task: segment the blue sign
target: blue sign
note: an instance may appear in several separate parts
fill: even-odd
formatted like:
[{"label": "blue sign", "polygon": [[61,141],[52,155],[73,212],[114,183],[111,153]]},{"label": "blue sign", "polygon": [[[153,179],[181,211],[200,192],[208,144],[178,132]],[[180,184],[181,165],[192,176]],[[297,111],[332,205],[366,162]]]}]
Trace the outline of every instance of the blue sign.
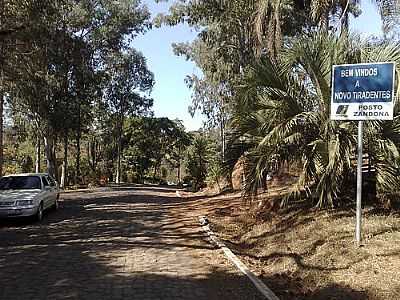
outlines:
[{"label": "blue sign", "polygon": [[345,65],[334,66],[333,71],[333,103],[353,103],[376,102],[391,102],[394,83],[394,63],[377,63],[373,64],[367,64]]},{"label": "blue sign", "polygon": [[338,120],[388,120],[393,118],[394,75],[395,67],[394,63],[389,62],[387,63],[373,63],[363,64],[341,65],[333,66],[332,73],[332,87],[331,118]]}]

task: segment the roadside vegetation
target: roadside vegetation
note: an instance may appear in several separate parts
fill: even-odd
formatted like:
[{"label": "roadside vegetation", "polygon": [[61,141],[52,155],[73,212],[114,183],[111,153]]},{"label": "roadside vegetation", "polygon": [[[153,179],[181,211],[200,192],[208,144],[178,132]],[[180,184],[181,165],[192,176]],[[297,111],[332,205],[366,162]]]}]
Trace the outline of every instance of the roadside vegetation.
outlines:
[{"label": "roadside vegetation", "polygon": [[[381,15],[384,37],[363,37],[350,31],[350,21],[362,14],[360,2],[297,2],[245,1],[237,0],[217,2],[198,1],[194,2],[176,1],[168,14],[157,16],[157,25],[174,25],[183,22],[200,29],[198,37],[194,42],[174,45],[176,54],[194,62],[202,71],[202,77],[195,74],[188,76],[187,83],[193,90],[191,111],[201,111],[208,119],[208,126],[219,131],[219,145],[222,152],[219,171],[223,171],[228,188],[233,186],[232,173],[239,168],[242,172],[240,188],[246,201],[262,199],[279,203],[261,203],[264,208],[278,208],[305,199],[313,206],[323,208],[352,204],[354,192],[357,122],[330,121],[331,81],[331,65],[340,64],[393,61],[397,63],[397,71],[400,71],[399,16],[398,2],[375,2],[376,9]],[[371,194],[371,200],[391,207],[399,192],[400,132],[399,106],[398,97],[400,90],[396,83],[396,101],[393,121],[376,121],[366,122],[364,145],[366,190]],[[268,189],[268,178],[284,174],[295,181],[287,193],[276,199],[267,199],[259,195]]]},{"label": "roadside vegetation", "polygon": [[38,1],[0,0],[0,174],[27,172],[48,172],[64,187],[81,187],[103,185],[109,182],[180,184],[185,183],[197,189],[205,186],[208,165],[220,152],[217,140],[211,131],[186,132],[181,121],[153,117],[151,92],[155,83],[153,73],[148,69],[145,56],[132,47],[131,40],[151,29],[152,23],[149,12],[143,1],[98,1],[86,0]]},{"label": "roadside vegetation", "polygon": [[[1,0],[0,5],[0,37],[1,41],[0,56],[0,94],[2,115],[0,132],[5,133],[5,145],[0,144],[0,174],[27,171],[47,171],[59,181],[63,187],[72,183],[79,184],[84,181],[83,177],[98,172],[105,176],[112,172],[116,182],[121,181],[122,129],[128,117],[150,115],[153,100],[148,96],[154,84],[153,74],[148,70],[144,56],[130,46],[129,41],[150,28],[150,13],[137,1],[15,1]],[[111,161],[113,172],[109,171]]]}]

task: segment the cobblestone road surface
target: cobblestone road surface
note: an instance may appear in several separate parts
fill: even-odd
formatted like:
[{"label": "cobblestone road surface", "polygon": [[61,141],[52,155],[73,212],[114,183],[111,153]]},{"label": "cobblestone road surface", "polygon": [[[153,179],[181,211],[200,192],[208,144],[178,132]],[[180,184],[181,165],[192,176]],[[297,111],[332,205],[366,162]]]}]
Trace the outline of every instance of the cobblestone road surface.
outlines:
[{"label": "cobblestone road surface", "polygon": [[207,240],[190,211],[185,206],[184,200],[176,198],[174,191],[164,188],[141,186],[68,193],[63,195],[60,210],[48,213],[41,224],[25,221],[1,221],[0,226],[0,300],[46,299],[50,300],[65,299],[136,299],[140,300],[199,299],[215,300],[220,299],[261,299],[246,278],[236,271],[224,257]]}]

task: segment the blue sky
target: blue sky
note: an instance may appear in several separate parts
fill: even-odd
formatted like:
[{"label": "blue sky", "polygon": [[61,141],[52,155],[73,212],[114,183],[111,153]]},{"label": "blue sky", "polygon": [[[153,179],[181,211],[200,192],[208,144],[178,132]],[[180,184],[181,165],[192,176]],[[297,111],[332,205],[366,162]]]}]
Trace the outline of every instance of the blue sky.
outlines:
[{"label": "blue sky", "polygon": [[[188,107],[191,102],[191,93],[184,81],[186,76],[196,72],[196,68],[194,64],[174,55],[172,47],[172,43],[192,41],[196,36],[196,32],[186,25],[180,25],[172,27],[164,26],[161,28],[154,28],[142,36],[137,37],[133,42],[134,47],[142,52],[147,59],[149,69],[154,73],[156,83],[152,95],[154,99],[154,112],[157,117],[168,117],[171,119],[181,119],[188,130],[197,130],[202,126],[203,118],[199,114],[192,118],[188,111]],[[156,3],[152,0],[146,0],[144,1],[154,16],[161,12],[167,12],[169,4],[164,2]]]},{"label": "blue sky", "polygon": [[377,11],[376,5],[369,0],[361,0],[361,4],[362,14],[358,18],[352,19],[350,24],[353,31],[359,32],[365,36],[371,35],[380,36],[382,35],[382,23],[379,15]]},{"label": "blue sky", "polygon": [[[134,40],[133,46],[142,52],[147,59],[148,67],[155,75],[156,84],[153,91],[152,96],[154,99],[154,112],[157,117],[168,117],[171,119],[181,119],[188,130],[196,130],[200,128],[204,119],[199,114],[192,118],[188,112],[188,107],[191,102],[191,92],[184,82],[186,76],[198,71],[193,63],[184,60],[184,58],[175,56],[172,49],[171,43],[192,41],[196,36],[196,32],[185,24],[173,27],[164,26],[161,28],[155,28]],[[370,0],[362,0],[362,12],[361,16],[351,21],[351,26],[353,30],[365,35],[381,35],[381,24],[379,16],[374,5]],[[144,3],[147,5],[154,16],[161,12],[167,12],[169,6],[172,1],[157,3],[153,0],[144,0]]]}]

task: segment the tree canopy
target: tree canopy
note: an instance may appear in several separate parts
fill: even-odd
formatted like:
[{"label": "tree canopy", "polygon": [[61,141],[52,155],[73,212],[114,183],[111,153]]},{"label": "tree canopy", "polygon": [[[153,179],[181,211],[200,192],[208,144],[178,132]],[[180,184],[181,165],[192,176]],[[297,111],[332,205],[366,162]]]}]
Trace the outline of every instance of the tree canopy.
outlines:
[{"label": "tree canopy", "polygon": [[[222,147],[224,170],[229,176],[240,159],[244,160],[245,183],[243,187],[246,197],[254,197],[265,186],[267,177],[288,165],[301,166],[296,186],[283,202],[306,195],[319,207],[337,204],[346,194],[345,182],[350,182],[354,176],[354,162],[356,139],[356,123],[330,121],[330,97],[331,65],[336,64],[367,62],[398,61],[399,44],[396,38],[399,7],[398,1],[377,1],[376,7],[383,21],[385,35],[382,39],[364,40],[349,31],[350,15],[357,17],[362,13],[359,1],[309,1],[236,1],[173,1],[169,14],[158,16],[157,22],[172,26],[178,23],[186,23],[198,30],[199,34],[195,42],[174,45],[176,54],[194,62],[201,69],[201,74],[190,74],[186,80],[193,91],[191,111],[199,110],[208,117],[210,127],[220,127],[222,144],[228,139],[227,145]],[[379,194],[391,194],[399,189],[395,178],[399,175],[397,102],[394,122],[370,122],[366,130],[368,138],[365,149],[369,158],[369,163],[376,172],[377,189]]]}]

